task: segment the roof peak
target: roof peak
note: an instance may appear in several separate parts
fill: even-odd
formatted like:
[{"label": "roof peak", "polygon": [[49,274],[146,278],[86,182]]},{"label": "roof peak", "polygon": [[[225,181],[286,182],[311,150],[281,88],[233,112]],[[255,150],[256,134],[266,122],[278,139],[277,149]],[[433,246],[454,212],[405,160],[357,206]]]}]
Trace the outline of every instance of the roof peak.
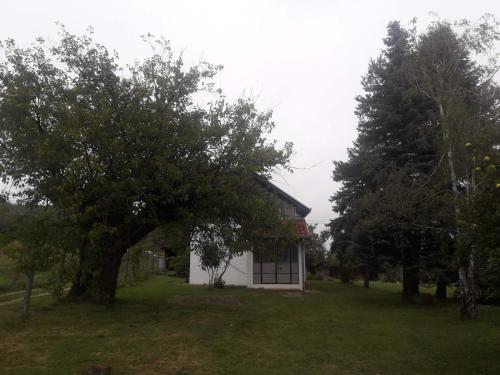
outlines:
[{"label": "roof peak", "polygon": [[297,211],[301,216],[305,217],[311,212],[311,208],[308,207],[277,186],[268,179],[266,177],[256,174],[256,179],[268,188],[272,190],[276,193],[283,199],[287,201],[295,206]]}]

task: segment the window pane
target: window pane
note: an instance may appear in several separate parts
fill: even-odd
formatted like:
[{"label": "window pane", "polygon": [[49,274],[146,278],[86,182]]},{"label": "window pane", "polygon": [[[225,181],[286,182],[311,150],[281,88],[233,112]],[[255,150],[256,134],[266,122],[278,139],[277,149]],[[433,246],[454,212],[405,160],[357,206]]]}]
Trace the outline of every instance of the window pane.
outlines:
[{"label": "window pane", "polygon": [[298,273],[294,273],[293,275],[292,273],[292,284],[298,284],[299,282],[299,275]]},{"label": "window pane", "polygon": [[288,274],[278,274],[277,277],[277,283],[282,284],[290,284],[290,273],[286,273]]},{"label": "window pane", "polygon": [[270,262],[266,263],[262,263],[262,272],[265,273],[275,273],[276,269],[276,264],[273,262]]},{"label": "window pane", "polygon": [[298,250],[297,246],[293,245],[291,247],[291,262],[298,262]]},{"label": "window pane", "polygon": [[260,262],[254,262],[253,267],[253,273],[256,274],[260,274],[261,272],[261,266]]},{"label": "window pane", "polygon": [[284,273],[289,274],[290,272],[290,264],[288,263],[278,263],[277,268],[277,273],[281,273],[282,274]]},{"label": "window pane", "polygon": [[291,267],[292,273],[299,273],[298,256],[298,250],[297,246],[293,245],[291,248]]},{"label": "window pane", "polygon": [[253,284],[261,284],[261,275],[259,274],[254,274],[253,277]]},{"label": "window pane", "polygon": [[277,283],[276,282],[276,276],[273,272],[273,274],[262,274],[262,283],[273,284]]},{"label": "window pane", "polygon": [[275,259],[275,255],[273,249],[273,247],[269,247],[262,251],[262,261],[265,262],[273,262],[277,259]]}]

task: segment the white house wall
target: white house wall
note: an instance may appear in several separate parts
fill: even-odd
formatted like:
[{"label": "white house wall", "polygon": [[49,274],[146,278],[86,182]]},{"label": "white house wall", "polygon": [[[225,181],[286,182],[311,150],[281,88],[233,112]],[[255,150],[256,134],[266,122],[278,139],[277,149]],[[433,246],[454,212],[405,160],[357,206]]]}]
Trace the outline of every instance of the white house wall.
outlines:
[{"label": "white house wall", "polygon": [[[248,253],[245,253],[241,256],[236,257],[231,260],[230,264],[223,277],[223,279],[227,285],[247,286],[248,274],[247,262],[248,258]],[[208,284],[208,273],[201,268],[201,262],[199,256],[192,251],[190,254],[190,263],[189,284],[200,285]]]}]

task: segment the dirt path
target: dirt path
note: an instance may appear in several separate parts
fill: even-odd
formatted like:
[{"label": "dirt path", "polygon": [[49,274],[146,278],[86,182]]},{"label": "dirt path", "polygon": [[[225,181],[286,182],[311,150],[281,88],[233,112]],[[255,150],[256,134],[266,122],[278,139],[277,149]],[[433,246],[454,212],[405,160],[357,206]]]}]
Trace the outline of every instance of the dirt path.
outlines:
[{"label": "dirt path", "polygon": [[[16,302],[20,302],[24,299],[23,298],[22,296],[21,298],[19,298],[3,302],[0,302],[0,307],[3,306],[18,303]],[[45,293],[35,294],[37,295],[32,295],[31,299],[38,297],[49,295],[51,293],[46,292]]]},{"label": "dirt path", "polygon": [[[0,294],[0,298],[4,297],[5,296],[15,295],[24,293],[24,290],[21,290],[17,291],[5,293]],[[37,288],[32,290],[34,291],[33,292],[39,291],[44,289]]]}]

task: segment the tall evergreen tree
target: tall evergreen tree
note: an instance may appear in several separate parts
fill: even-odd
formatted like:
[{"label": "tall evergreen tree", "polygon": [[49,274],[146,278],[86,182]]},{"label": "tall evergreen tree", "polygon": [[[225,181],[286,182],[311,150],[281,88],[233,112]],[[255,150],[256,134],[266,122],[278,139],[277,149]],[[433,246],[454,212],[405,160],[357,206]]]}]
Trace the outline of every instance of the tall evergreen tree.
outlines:
[{"label": "tall evergreen tree", "polygon": [[[346,239],[354,255],[365,266],[378,264],[377,259],[385,259],[394,264],[402,264],[404,269],[404,298],[410,300],[412,295],[418,292],[417,274],[419,269],[422,230],[416,227],[410,216],[415,214],[416,199],[408,200],[406,188],[411,187],[420,196],[424,194],[424,184],[436,163],[435,130],[429,123],[428,117],[432,103],[416,91],[405,75],[405,60],[412,53],[414,45],[412,35],[397,22],[391,22],[388,27],[388,35],[384,41],[386,47],[378,59],[371,61],[368,72],[362,82],[365,93],[357,99],[358,137],[345,162],[335,162],[334,180],[342,183],[342,187],[332,198],[334,209],[340,216],[332,224],[332,229],[343,227],[343,237],[333,232],[333,250],[337,251],[338,241],[335,237]],[[403,207],[395,204],[395,199],[409,203]],[[348,247],[338,247],[338,251],[346,251]]]},{"label": "tall evergreen tree", "polygon": [[[418,289],[417,271],[422,268],[435,274],[438,286],[437,295],[446,297],[446,285],[452,272],[458,274],[461,314],[467,319],[476,317],[477,279],[481,285],[480,296],[495,295],[498,274],[492,271],[498,263],[498,206],[500,187],[497,161],[499,152],[498,140],[500,91],[494,78],[499,69],[494,49],[500,37],[499,24],[492,16],[485,16],[476,26],[464,21],[453,24],[443,20],[433,23],[421,35],[403,30],[396,22],[389,25],[386,48],[379,59],[372,62],[363,83],[365,94],[358,99],[359,134],[353,148],[349,150],[348,161],[335,163],[334,179],[344,184],[332,198],[334,210],[340,214],[331,224],[334,251],[350,255],[346,258],[352,264],[371,256],[379,260],[383,257],[402,265],[404,272],[403,298],[408,301]],[[479,57],[485,55],[490,57],[484,65]],[[373,246],[365,245],[366,238]]]}]

